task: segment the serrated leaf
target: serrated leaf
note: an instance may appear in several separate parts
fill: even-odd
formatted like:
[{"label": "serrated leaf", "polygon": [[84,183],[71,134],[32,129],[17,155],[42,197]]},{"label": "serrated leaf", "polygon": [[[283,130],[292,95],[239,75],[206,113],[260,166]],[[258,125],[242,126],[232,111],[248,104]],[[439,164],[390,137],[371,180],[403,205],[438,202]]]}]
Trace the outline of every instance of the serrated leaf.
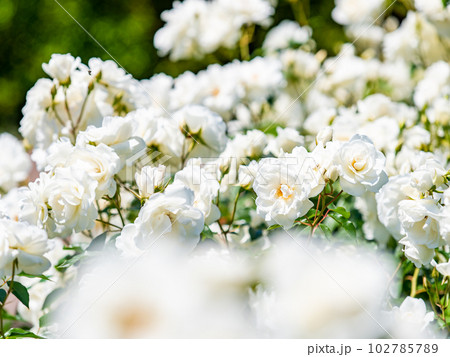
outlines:
[{"label": "serrated leaf", "polygon": [[30,331],[24,330],[20,328],[12,328],[5,333],[5,337],[8,339],[30,338],[41,339],[43,339],[43,337],[41,337],[35,334]]},{"label": "serrated leaf", "polygon": [[8,281],[8,286],[10,287],[11,291],[19,300],[21,302],[28,308],[29,308],[29,295],[26,287],[21,284],[21,283],[14,281],[15,282]]},{"label": "serrated leaf", "polygon": [[351,214],[343,207],[337,207],[332,210],[333,211],[339,214],[344,217],[344,218],[349,219]]},{"label": "serrated leaf", "polygon": [[3,303],[5,302],[6,296],[7,294],[5,290],[1,289],[0,290],[0,303],[4,304]]}]

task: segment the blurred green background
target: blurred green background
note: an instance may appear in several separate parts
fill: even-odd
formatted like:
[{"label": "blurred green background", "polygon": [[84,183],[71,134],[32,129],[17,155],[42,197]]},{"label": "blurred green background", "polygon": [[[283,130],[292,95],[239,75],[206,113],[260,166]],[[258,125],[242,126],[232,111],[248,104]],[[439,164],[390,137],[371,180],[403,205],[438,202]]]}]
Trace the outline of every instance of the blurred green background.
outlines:
[{"label": "blurred green background", "polygon": [[[25,103],[26,93],[39,78],[46,76],[41,67],[42,63],[48,62],[52,53],[70,53],[81,58],[85,64],[90,57],[99,57],[105,60],[111,57],[83,31],[80,27],[61,7],[65,8],[124,68],[136,78],[141,79],[150,77],[153,73],[164,72],[175,76],[187,69],[198,71],[217,59],[207,58],[200,62],[187,61],[172,63],[166,58],[159,58],[153,45],[153,35],[163,24],[160,18],[161,12],[172,7],[172,1],[168,0],[58,0],[61,6],[54,0],[0,0],[0,132],[7,131],[16,134],[21,116],[21,109]],[[296,19],[303,24],[308,23],[313,29],[313,36],[317,43],[317,47],[326,49],[331,55],[336,53],[345,38],[341,27],[331,20],[331,11],[334,6],[334,0],[279,0],[274,21],[274,25],[285,19]],[[260,27],[256,33],[254,47],[260,45],[265,33]]]}]

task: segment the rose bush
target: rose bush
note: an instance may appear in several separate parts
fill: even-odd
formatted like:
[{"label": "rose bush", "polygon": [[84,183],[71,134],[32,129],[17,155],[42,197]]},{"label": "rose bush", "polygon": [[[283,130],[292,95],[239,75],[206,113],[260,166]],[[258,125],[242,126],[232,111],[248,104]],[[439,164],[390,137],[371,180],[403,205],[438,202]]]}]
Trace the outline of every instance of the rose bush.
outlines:
[{"label": "rose bush", "polygon": [[[42,67],[49,78],[39,79],[27,95],[20,127],[22,141],[6,133],[0,135],[0,243],[0,337],[5,338],[28,337],[226,337],[327,338],[444,337],[450,330],[450,64],[450,7],[449,2],[416,0],[403,19],[393,16],[391,4],[378,0],[337,1],[331,17],[343,26],[351,43],[344,44],[335,58],[315,46],[313,30],[288,19],[274,25],[275,0],[187,0],[162,13],[164,24],[153,40],[161,55],[173,60],[215,57],[214,63],[196,73],[188,71],[175,78],[162,73],[145,80],[135,79],[115,62],[92,58],[86,64],[69,54],[55,54]],[[267,33],[259,48],[253,34],[260,30]]]}]

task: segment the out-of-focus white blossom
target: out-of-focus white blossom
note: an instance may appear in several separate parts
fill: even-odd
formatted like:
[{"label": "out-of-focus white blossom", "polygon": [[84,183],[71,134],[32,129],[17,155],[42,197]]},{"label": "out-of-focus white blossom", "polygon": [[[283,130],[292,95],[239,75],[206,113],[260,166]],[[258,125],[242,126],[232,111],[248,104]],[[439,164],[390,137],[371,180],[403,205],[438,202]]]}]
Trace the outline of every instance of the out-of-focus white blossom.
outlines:
[{"label": "out-of-focus white blossom", "polygon": [[393,338],[426,338],[433,337],[434,332],[430,324],[434,319],[433,312],[428,312],[424,301],[421,299],[407,297],[398,308],[396,305],[388,315],[392,322],[389,331]]},{"label": "out-of-focus white blossom", "polygon": [[0,149],[2,153],[0,160],[0,190],[6,191],[6,192],[17,186],[22,182],[26,181],[32,168],[32,164],[29,156],[25,151],[20,141],[10,134],[6,133],[2,133],[0,136]]},{"label": "out-of-focus white blossom", "polygon": [[173,61],[195,57],[202,57],[206,54],[211,53],[221,47],[230,48],[234,46],[240,37],[240,32],[243,25],[257,24],[266,25],[270,23],[269,19],[275,10],[267,0],[250,0],[243,2],[236,0],[216,0],[212,1],[196,0],[188,0],[183,2],[175,1],[172,9],[164,11],[160,16],[167,24],[155,33],[154,44],[162,56],[170,53],[170,57]]},{"label": "out-of-focus white blossom", "polygon": [[312,31],[309,27],[302,27],[296,22],[288,20],[284,20],[279,24],[270,30],[267,34],[264,41],[263,47],[266,51],[271,52],[288,48],[292,46],[298,46],[305,43],[310,39]]},{"label": "out-of-focus white blossom", "polygon": [[398,29],[385,35],[383,43],[383,54],[389,60],[402,59],[417,64],[423,63],[429,65],[437,61],[447,59],[447,52],[439,37],[439,35],[435,27],[431,24],[419,13],[410,11]]},{"label": "out-of-focus white blossom", "polygon": [[[380,257],[369,251],[352,247],[330,247],[319,245],[306,245],[306,240],[288,237],[280,237],[277,246],[270,250],[262,268],[262,278],[267,290],[266,296],[262,296],[266,301],[254,301],[253,305],[259,315],[258,320],[267,321],[265,332],[269,329],[273,337],[306,338],[321,338],[325,337],[342,338],[352,336],[369,337],[379,337],[386,334],[385,325],[381,317],[381,310],[389,276],[388,272],[393,270],[393,264],[385,258]],[[271,306],[264,309],[258,308],[255,303],[266,304]],[[368,275],[372,276],[370,280],[364,277]]]},{"label": "out-of-focus white blossom", "polygon": [[344,25],[348,25],[362,23],[366,23],[370,25],[377,19],[384,9],[385,3],[383,0],[371,0],[367,1],[363,0],[335,0],[336,7],[333,9],[332,14],[333,19],[338,23]]}]

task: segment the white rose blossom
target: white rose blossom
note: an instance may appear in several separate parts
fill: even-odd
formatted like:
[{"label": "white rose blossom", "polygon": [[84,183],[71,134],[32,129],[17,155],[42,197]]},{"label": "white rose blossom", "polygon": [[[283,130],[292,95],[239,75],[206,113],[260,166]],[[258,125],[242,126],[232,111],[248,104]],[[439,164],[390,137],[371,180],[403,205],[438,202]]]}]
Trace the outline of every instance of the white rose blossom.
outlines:
[{"label": "white rose blossom", "polygon": [[268,223],[281,225],[286,228],[290,228],[296,219],[304,215],[314,205],[309,199],[312,189],[315,185],[311,177],[307,176],[308,172],[308,157],[305,148],[298,148],[299,152],[293,153],[294,156],[275,159],[268,158],[260,160],[256,176],[253,184],[253,188],[257,196],[256,201],[257,211]]},{"label": "white rose blossom", "polygon": [[336,154],[335,158],[339,173],[341,186],[344,191],[355,196],[359,196],[368,191],[377,192],[388,180],[387,174],[384,170],[385,162],[385,158],[383,154],[377,150],[369,138],[361,135],[355,135],[348,142],[343,144]]},{"label": "white rose blossom", "polygon": [[204,216],[202,212],[193,206],[195,197],[194,192],[185,186],[181,185],[169,185],[163,193],[155,193],[150,197],[141,209],[137,218],[133,224],[129,224],[124,227],[121,234],[116,240],[116,246],[124,255],[135,256],[141,253],[154,244],[160,239],[178,242],[188,250],[193,250],[200,240],[200,234],[203,229],[204,221]]},{"label": "white rose blossom", "polygon": [[139,194],[144,198],[148,198],[154,193],[156,189],[162,189],[166,179],[166,168],[163,164],[156,167],[146,166],[141,169],[141,171],[135,174],[135,180],[137,185],[139,189]]},{"label": "white rose blossom", "polygon": [[25,181],[28,177],[32,167],[32,163],[29,156],[25,151],[21,142],[9,133],[2,133],[0,136],[0,149],[2,153],[0,157],[0,190],[8,191]]},{"label": "white rose blossom", "polygon": [[22,272],[37,275],[41,274],[50,267],[50,261],[43,255],[50,250],[52,246],[45,231],[37,227],[24,222],[18,222],[5,218],[0,218],[0,276],[10,276],[13,268],[12,266],[14,261],[17,260],[18,270],[16,269],[15,274]]}]

